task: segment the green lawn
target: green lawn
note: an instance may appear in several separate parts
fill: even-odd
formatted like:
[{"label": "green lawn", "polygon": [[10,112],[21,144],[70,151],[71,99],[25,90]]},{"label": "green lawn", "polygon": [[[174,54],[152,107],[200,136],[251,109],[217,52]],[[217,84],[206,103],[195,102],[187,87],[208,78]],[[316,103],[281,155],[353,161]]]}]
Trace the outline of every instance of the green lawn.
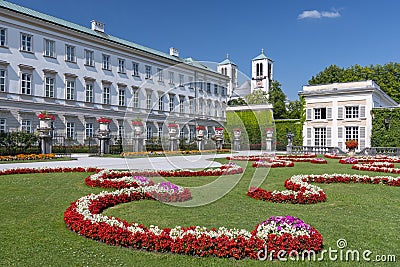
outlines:
[{"label": "green lawn", "polygon": [[[1,193],[0,198],[0,266],[193,266],[264,266],[271,264],[275,266],[309,266],[311,262],[259,262],[252,260],[244,260],[222,259],[213,257],[203,258],[179,255],[145,252],[110,246],[87,239],[66,229],[63,219],[63,213],[70,203],[84,195],[103,191],[98,188],[89,188],[82,182],[88,174],[81,173],[41,174],[0,176]],[[228,194],[214,203],[197,208],[179,208],[153,201],[134,202],[120,205],[106,210],[105,214],[148,225],[153,224],[164,227],[197,225],[211,227],[227,226],[251,230],[260,222],[273,215],[290,215],[298,217],[315,227],[323,235],[325,248],[337,249],[336,241],[341,238],[347,239],[349,249],[362,251],[369,250],[376,254],[394,254],[400,262],[400,240],[398,236],[400,228],[400,188],[380,185],[348,184],[320,184],[327,194],[327,202],[309,205],[278,204],[254,200],[246,196],[247,191],[254,168],[248,167],[245,174],[233,190]],[[352,173],[374,175],[379,173],[352,171],[350,165],[341,165],[335,160],[329,160],[329,165],[316,165],[308,163],[295,163],[295,168],[277,168],[270,171],[262,187],[266,189],[284,189],[283,181],[294,174],[305,173]],[[213,181],[216,177],[171,178],[170,181],[187,186],[197,186]],[[318,266],[342,265],[353,266],[356,262],[330,262],[327,258],[324,262],[311,263]],[[384,266],[382,262],[375,266]],[[395,262],[387,265],[396,266]]]}]

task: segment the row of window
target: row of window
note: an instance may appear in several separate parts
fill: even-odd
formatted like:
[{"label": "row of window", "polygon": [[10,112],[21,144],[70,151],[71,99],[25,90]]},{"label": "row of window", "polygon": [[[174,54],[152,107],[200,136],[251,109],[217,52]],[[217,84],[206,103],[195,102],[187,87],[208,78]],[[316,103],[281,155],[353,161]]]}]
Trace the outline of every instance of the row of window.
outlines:
[{"label": "row of window", "polygon": [[[33,38],[32,34],[22,33],[20,35],[20,51],[33,53]],[[44,39],[44,48],[43,55],[47,57],[56,58],[56,43],[54,40]],[[75,63],[77,62],[76,46],[65,44],[65,61]],[[86,66],[94,67],[95,63],[94,54],[94,50],[84,49],[84,61]],[[111,56],[103,53],[102,56],[102,69],[111,71]],[[3,28],[0,28],[0,46],[7,47],[7,29]],[[118,73],[126,73],[127,71],[126,63],[125,59],[118,58]],[[145,65],[145,79],[152,79],[153,75],[152,65]],[[132,62],[132,75],[138,77],[139,77],[139,63],[135,62]],[[164,82],[164,70],[161,68],[157,68],[158,82]],[[175,85],[175,73],[172,71],[168,71],[169,84]],[[179,74],[179,86],[183,88],[185,83],[183,74]],[[191,90],[195,84],[192,77],[189,77],[188,85]],[[221,85],[221,95],[226,96],[226,88]],[[203,90],[203,82],[197,82],[199,90]],[[214,93],[218,95],[218,85],[215,85]],[[207,83],[207,91],[211,94],[211,88],[208,88],[211,83]]]},{"label": "row of window", "polygon": [[[346,106],[344,107],[338,107],[338,119],[343,119],[343,117],[346,119],[354,119],[365,118],[365,106]],[[312,119],[316,120],[327,119],[332,119],[332,108],[328,108],[325,107],[321,108],[307,109],[307,115],[306,113],[307,120],[311,120]]]},{"label": "row of window", "polygon": [[[75,128],[75,122],[67,122],[66,124],[65,133],[67,138],[77,140],[77,134]],[[85,123],[85,127],[84,134],[85,139],[93,138],[95,133],[94,123]],[[32,122],[31,120],[21,119],[21,125],[20,130],[24,132],[33,133]],[[147,140],[154,138],[153,127],[147,125],[146,130],[146,136]],[[7,131],[6,124],[6,119],[0,117],[0,133],[4,133]],[[157,136],[160,140],[164,135],[164,131],[163,126],[158,126],[157,132]],[[118,136],[124,136],[124,125],[118,125]],[[193,140],[195,132],[194,126],[189,128],[189,136],[190,140]],[[180,133],[180,138],[183,139],[185,138],[185,128],[181,126]],[[208,131],[207,134],[211,139],[212,131]],[[54,127],[53,122],[51,127]]]},{"label": "row of window", "polygon": [[[330,127],[317,127],[313,128],[307,128],[307,137],[308,141],[307,145],[311,145],[311,137],[313,137],[314,142],[313,146],[331,146],[331,141],[332,135]],[[338,128],[338,138],[343,140],[343,136],[345,141],[349,140],[353,140],[362,141],[359,139],[365,139],[365,127],[353,126],[345,126],[344,129],[344,134],[342,128]]]},{"label": "row of window", "polygon": [[[54,74],[47,74],[44,79],[44,96],[50,98],[56,98],[56,79]],[[65,100],[75,100],[76,90],[76,76],[67,75],[65,82]],[[21,93],[24,94],[31,95],[32,91],[32,80],[33,76],[31,72],[21,72]],[[94,82],[91,78],[85,81],[85,102],[90,103],[94,103]],[[102,104],[109,105],[111,104],[111,83],[102,83]],[[118,86],[118,106],[127,106],[126,87]],[[218,115],[218,103],[215,107],[215,114],[211,114],[212,108],[212,101],[207,101],[208,103],[204,104],[202,100],[199,103],[199,110],[202,111],[206,108],[208,109],[208,115]],[[154,109],[152,97],[154,92],[146,88],[146,109]],[[132,107],[139,108],[139,88],[134,88],[132,94]],[[0,71],[0,83],[0,90],[5,92],[5,70]],[[185,96],[179,96],[179,113],[185,113]],[[174,111],[175,107],[175,94],[169,94],[169,111]],[[165,104],[165,95],[160,95],[158,101],[158,110],[165,111],[164,102]],[[195,111],[193,98],[189,98],[189,113],[193,114]]]}]

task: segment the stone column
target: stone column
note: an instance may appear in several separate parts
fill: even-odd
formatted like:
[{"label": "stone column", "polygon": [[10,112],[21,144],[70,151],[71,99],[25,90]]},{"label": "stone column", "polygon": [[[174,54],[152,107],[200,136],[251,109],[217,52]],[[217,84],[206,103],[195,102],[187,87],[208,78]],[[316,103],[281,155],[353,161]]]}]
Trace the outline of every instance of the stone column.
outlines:
[{"label": "stone column", "polygon": [[143,125],[140,121],[140,123],[136,122],[132,122],[132,124],[134,127],[133,147],[133,151],[136,152],[142,152],[143,150],[143,141],[144,139],[142,135],[143,133]]},{"label": "stone column", "polygon": [[52,153],[52,138],[51,131],[52,133],[51,123],[52,119],[40,119],[39,122],[39,126],[38,130],[39,134],[39,138],[41,146],[40,148],[41,150],[41,154],[48,154]]},{"label": "stone column", "polygon": [[241,134],[241,129],[239,128],[235,128],[234,131],[234,136],[233,149],[237,151],[241,149],[241,140],[240,142]]},{"label": "stone column", "polygon": [[266,152],[272,152],[273,148],[272,150],[273,137],[274,129],[272,128],[266,128]]},{"label": "stone column", "polygon": [[110,136],[109,123],[105,122],[99,122],[100,126],[97,137],[99,140],[100,145],[100,149],[99,153],[101,157],[102,156],[105,154],[109,154],[110,152],[110,141],[111,137]]},{"label": "stone column", "polygon": [[203,126],[197,126],[196,129],[196,135],[198,150],[200,151],[204,149],[204,135],[205,127]]},{"label": "stone column", "polygon": [[224,129],[220,127],[217,127],[213,130],[215,130],[216,149],[219,150],[223,149],[222,148],[223,141],[224,135]]},{"label": "stone column", "polygon": [[178,144],[177,140],[178,132],[179,127],[178,124],[169,124],[168,126],[169,138],[170,144],[170,148],[169,146],[170,151],[174,151],[178,150]]}]

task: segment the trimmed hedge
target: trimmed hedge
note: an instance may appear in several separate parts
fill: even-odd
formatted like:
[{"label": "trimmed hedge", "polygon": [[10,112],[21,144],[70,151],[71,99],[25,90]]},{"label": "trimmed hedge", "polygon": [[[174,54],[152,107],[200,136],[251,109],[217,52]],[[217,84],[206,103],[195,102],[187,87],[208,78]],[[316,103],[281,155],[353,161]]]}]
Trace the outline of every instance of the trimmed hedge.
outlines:
[{"label": "trimmed hedge", "polygon": [[233,132],[234,128],[242,128],[241,143],[242,149],[258,149],[265,146],[265,141],[266,135],[265,128],[274,128],[273,124],[272,113],[270,110],[244,110],[242,111],[229,111],[226,113],[227,121],[226,125],[225,138],[226,142],[233,142]]}]

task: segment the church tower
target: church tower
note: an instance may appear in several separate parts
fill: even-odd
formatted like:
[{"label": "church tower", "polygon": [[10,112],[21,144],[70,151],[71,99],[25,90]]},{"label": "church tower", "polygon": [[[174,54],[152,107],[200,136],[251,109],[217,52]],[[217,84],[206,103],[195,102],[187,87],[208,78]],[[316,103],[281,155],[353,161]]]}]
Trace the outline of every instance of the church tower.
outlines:
[{"label": "church tower", "polygon": [[264,49],[262,49],[261,54],[256,57],[252,59],[252,74],[251,89],[251,93],[255,90],[262,90],[268,93],[273,79],[273,61],[265,56],[264,51]]},{"label": "church tower", "polygon": [[226,59],[218,64],[217,69],[218,72],[229,77],[231,79],[230,80],[227,86],[227,97],[231,97],[234,91],[238,86],[238,82],[237,65],[229,59],[229,54],[226,54]]}]

